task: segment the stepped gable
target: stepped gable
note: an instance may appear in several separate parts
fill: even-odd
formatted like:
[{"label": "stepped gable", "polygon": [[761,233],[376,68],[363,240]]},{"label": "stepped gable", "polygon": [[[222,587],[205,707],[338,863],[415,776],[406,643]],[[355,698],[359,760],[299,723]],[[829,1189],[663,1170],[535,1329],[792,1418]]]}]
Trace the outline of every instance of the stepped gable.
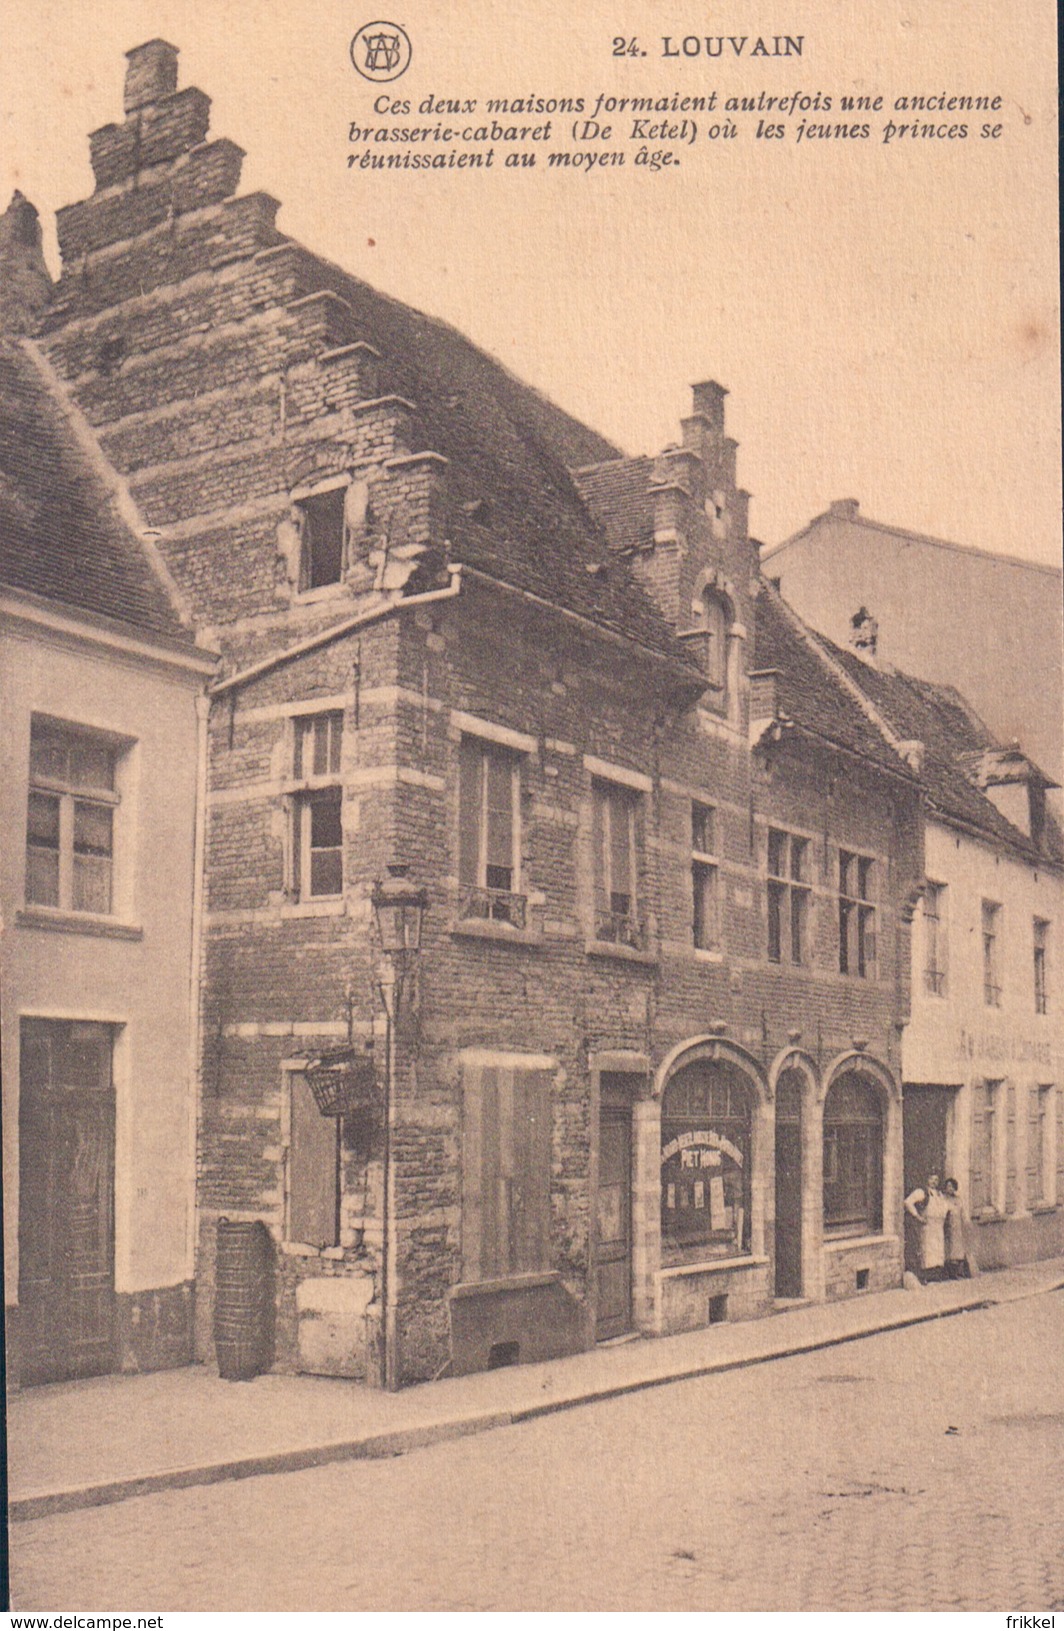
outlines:
[{"label": "stepped gable", "polygon": [[751,670],[778,670],[776,693],[779,718],[866,759],[900,777],[913,775],[872,715],[872,710],[865,711],[841,675],[832,671],[830,658],[836,654],[804,625],[766,580],[762,580],[756,602],[754,646]]},{"label": "stepped gable", "polygon": [[70,609],[118,621],[137,631],[191,644],[193,636],[181,621],[143,543],[119,514],[114,494],[77,432],[69,409],[25,344],[0,338],[0,585],[44,597]]},{"label": "stepped gable", "polygon": [[1015,827],[967,777],[961,758],[1000,745],[955,688],[935,684],[895,670],[873,667],[855,654],[819,638],[901,737],[923,743],[925,749],[920,774],[934,809],[975,829],[994,842],[1004,842],[1030,860],[1064,859],[1059,830],[1048,819],[1042,848]]},{"label": "stepped gable", "polygon": [[689,661],[661,614],[622,564],[611,560],[600,529],[585,506],[574,470],[593,462],[618,459],[618,449],[525,383],[451,326],[387,296],[340,269],[321,261],[323,281],[348,304],[355,330],[381,354],[381,389],[413,402],[423,445],[447,459],[452,557],[636,639],[690,667]]}]

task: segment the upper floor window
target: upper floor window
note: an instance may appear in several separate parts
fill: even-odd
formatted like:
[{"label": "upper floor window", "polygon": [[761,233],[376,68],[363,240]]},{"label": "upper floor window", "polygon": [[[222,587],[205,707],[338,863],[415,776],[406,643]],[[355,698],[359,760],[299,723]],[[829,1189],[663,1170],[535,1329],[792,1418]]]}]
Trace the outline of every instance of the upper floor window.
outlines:
[{"label": "upper floor window", "polygon": [[108,915],[113,912],[114,819],[119,800],[114,784],[118,749],[111,739],[75,727],[36,719],[31,724],[30,771],[26,849],[26,903],[72,911]]},{"label": "upper floor window", "polygon": [[719,943],[718,866],[716,856],[716,810],[711,806],[695,801],[692,805],[692,909],[693,943],[697,949],[714,949]]},{"label": "upper floor window", "polygon": [[839,971],[867,978],[874,976],[876,951],[874,888],[874,861],[870,858],[840,849],[839,857]]},{"label": "upper floor window", "polygon": [[947,894],[946,886],[940,883],[926,882],[922,904],[924,931],[924,986],[927,993],[942,997],[946,993],[947,959],[946,911]]},{"label": "upper floor window", "polygon": [[1046,1014],[1048,1006],[1047,977],[1047,967],[1049,924],[1047,920],[1035,918],[1033,925],[1033,964],[1035,1011],[1039,1014]]},{"label": "upper floor window", "polygon": [[641,941],[637,902],[636,814],[638,795],[626,787],[597,780],[593,785],[593,833],[595,912],[595,939],[636,947]]},{"label": "upper floor window", "polygon": [[345,487],[336,487],[300,500],[296,506],[300,519],[301,545],[299,587],[304,591],[339,583],[343,576],[344,554]]},{"label": "upper floor window", "polygon": [[296,780],[304,784],[292,797],[291,894],[299,901],[342,895],[343,887],[342,789],[339,780],[343,719],[341,711],[328,711],[295,719],[293,773]]},{"label": "upper floor window", "polygon": [[1000,1007],[1002,994],[1000,979],[1000,934],[1001,908],[998,904],[983,900],[981,908],[981,921],[983,968],[984,1001],[987,1006]]},{"label": "upper floor window", "polygon": [[525,926],[525,897],[520,891],[519,833],[520,829],[520,754],[508,748],[471,736],[463,736],[460,749],[459,878],[461,886],[460,917],[508,922],[519,929]]},{"label": "upper floor window", "polygon": [[768,834],[768,872],[767,893],[768,915],[768,957],[777,964],[785,960],[799,966],[807,961],[806,933],[810,888],[808,880],[808,839],[770,827]]}]

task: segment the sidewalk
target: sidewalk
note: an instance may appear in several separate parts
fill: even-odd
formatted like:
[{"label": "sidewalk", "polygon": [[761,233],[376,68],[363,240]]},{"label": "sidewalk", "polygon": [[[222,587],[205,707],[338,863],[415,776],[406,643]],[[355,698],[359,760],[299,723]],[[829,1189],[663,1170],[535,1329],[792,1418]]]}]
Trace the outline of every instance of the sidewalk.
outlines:
[{"label": "sidewalk", "polygon": [[246,1383],[222,1382],[211,1365],[131,1377],[115,1376],[28,1389],[8,1401],[9,1517],[27,1519],[164,1490],[356,1459],[391,1456],[430,1444],[649,1387],[801,1353],[964,1311],[1064,1289],[1064,1257],[914,1291],[894,1290],[827,1305],[807,1305],[757,1321],[720,1325],[679,1336],[628,1341],[561,1360],[433,1382],[390,1395],[350,1381],[270,1374]]}]

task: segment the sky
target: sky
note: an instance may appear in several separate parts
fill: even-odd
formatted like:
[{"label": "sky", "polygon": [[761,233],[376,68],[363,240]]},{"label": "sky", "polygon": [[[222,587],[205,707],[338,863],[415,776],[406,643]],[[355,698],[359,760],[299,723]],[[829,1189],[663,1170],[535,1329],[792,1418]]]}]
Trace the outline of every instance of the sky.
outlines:
[{"label": "sky", "polygon": [[[114,0],[89,10],[81,0],[6,0],[6,41],[0,64],[0,208],[17,185],[39,208],[55,270],[54,210],[92,192],[87,133],[121,117],[125,50],[156,35],[180,46],[180,81],[212,96],[212,136],[230,136],[246,151],[242,190],[264,189],[281,200],[280,229],[388,293],[454,324],[526,380],[630,453],[655,451],[677,438],[693,381],[713,377],[728,387],[728,431],[739,440],[739,481],[752,491],[751,532],[776,544],[840,497],[856,497],[868,516],[969,545],[1060,564],[1060,430],[1055,113],[1055,10],[1048,0],[752,0],[707,4],[692,0],[585,0],[580,6],[533,0],[505,9],[480,0],[225,0]],[[548,169],[542,146],[534,169],[383,173],[348,170],[349,128],[396,122],[373,108],[381,93],[419,105],[425,97],[705,95],[832,95],[835,113],[805,116],[835,126],[840,95],[884,95],[868,140],[794,140],[801,113],[786,117],[784,139],[757,138],[758,113],[738,117],[739,136],[709,141],[703,113],[695,146],[672,147],[681,163],[657,171],[636,167],[628,116],[616,115],[609,151],[624,151],[625,166],[590,173]],[[881,141],[898,95],[1001,95],[997,115],[923,115],[970,123],[967,139]],[[411,67],[391,86],[370,85],[353,70],[349,42],[383,8],[413,42]],[[751,59],[757,36],[802,38],[802,57]],[[706,37],[748,39],[742,56],[684,55]],[[598,150],[574,141],[565,115],[552,128],[552,150]],[[617,37],[647,55],[614,57]],[[978,129],[992,118],[1001,134],[982,140]]]}]

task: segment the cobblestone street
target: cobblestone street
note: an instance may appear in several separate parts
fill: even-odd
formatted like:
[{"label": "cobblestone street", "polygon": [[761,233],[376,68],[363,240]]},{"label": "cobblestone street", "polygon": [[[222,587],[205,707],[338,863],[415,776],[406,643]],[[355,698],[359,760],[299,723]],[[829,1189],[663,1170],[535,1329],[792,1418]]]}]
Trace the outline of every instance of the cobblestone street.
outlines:
[{"label": "cobblestone street", "polygon": [[443,1610],[995,1609],[1031,1612],[1064,1607],[1064,1516],[1058,1492],[1064,1456],[1064,1296],[1056,1294],[971,1313],[748,1369],[671,1385],[379,1462],[364,1462],[159,1495],[13,1526],[12,1597],[16,1609],[141,1611],[190,1609]]}]

